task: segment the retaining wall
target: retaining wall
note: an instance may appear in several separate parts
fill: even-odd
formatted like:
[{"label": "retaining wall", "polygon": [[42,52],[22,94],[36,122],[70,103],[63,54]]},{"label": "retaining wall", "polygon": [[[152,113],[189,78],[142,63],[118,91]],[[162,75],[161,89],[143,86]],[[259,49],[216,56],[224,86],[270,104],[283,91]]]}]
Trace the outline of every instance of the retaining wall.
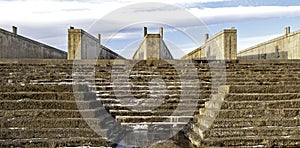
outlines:
[{"label": "retaining wall", "polygon": [[29,58],[30,59],[67,59],[67,53],[58,49],[49,46],[39,42],[30,39],[17,34],[15,31],[15,33],[0,29],[0,59],[25,59]]},{"label": "retaining wall", "polygon": [[207,38],[204,45],[194,50],[183,57],[181,58],[184,59],[203,59],[205,58],[211,60],[215,59],[224,60],[235,60],[237,57],[237,31],[234,27],[230,29],[226,29],[213,36],[213,37],[209,39],[207,33],[206,38]]},{"label": "retaining wall", "polygon": [[68,30],[68,59],[124,59],[124,58],[101,44],[101,39],[99,34],[97,38],[91,35],[85,31],[81,29],[74,29],[72,28]]},{"label": "retaining wall", "polygon": [[286,34],[268,41],[259,44],[244,50],[238,53],[238,59],[300,59],[300,31],[295,31],[297,32],[290,33],[290,27],[286,28]]}]

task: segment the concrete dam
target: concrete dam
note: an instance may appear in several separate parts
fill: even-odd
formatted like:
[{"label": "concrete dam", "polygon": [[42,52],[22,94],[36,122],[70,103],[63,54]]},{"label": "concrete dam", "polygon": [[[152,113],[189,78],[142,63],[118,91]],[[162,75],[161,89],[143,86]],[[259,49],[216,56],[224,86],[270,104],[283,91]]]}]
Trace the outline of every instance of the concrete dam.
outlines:
[{"label": "concrete dam", "polygon": [[[83,146],[98,147],[240,147],[295,147],[300,146],[300,59],[239,59],[236,51],[236,30],[233,28],[223,31],[207,40],[206,44],[181,59],[174,59],[163,41],[162,28],[159,34],[148,34],[145,27],[144,40],[133,59],[125,59],[101,44],[101,35],[96,38],[81,30],[69,28],[69,48],[68,57],[63,53],[63,59],[13,58],[1,58],[0,63],[1,74],[0,97],[0,147],[77,147]],[[228,42],[222,44],[223,55],[216,55],[213,49],[212,39],[219,41],[224,39]],[[148,50],[155,46],[158,51],[148,54]],[[90,51],[100,55],[88,54]]]}]

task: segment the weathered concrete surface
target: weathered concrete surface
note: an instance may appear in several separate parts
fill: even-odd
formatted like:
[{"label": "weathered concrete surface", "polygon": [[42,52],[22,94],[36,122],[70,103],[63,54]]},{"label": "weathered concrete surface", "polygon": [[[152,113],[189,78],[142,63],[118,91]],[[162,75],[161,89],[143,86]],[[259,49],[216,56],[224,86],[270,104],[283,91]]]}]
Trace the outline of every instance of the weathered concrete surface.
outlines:
[{"label": "weathered concrete surface", "polygon": [[170,52],[163,39],[163,31],[161,27],[160,30],[160,34],[147,34],[147,28],[144,28],[144,39],[135,53],[133,57],[134,60],[154,60],[169,59],[173,59],[173,57]]},{"label": "weathered concrete surface", "polygon": [[17,34],[17,30],[14,26],[14,32],[9,32],[5,30],[1,29],[0,30],[0,59],[28,59],[26,58],[33,59],[67,59],[67,53],[58,49],[49,46],[39,42],[30,39]]},{"label": "weathered concrete surface", "polygon": [[[189,85],[188,94],[181,94],[180,79],[178,75],[180,71],[185,72],[186,64],[181,60],[166,60],[142,61],[138,62],[131,60],[100,60],[96,62],[92,60],[78,60],[74,68],[73,60],[0,60],[0,71],[1,75],[0,82],[0,110],[0,146],[4,147],[15,146],[41,147],[78,146],[86,145],[91,146],[111,146],[107,139],[96,134],[86,122],[91,122],[107,131],[107,125],[101,121],[105,112],[109,112],[121,124],[129,127],[133,125],[155,124],[168,123],[170,128],[180,124],[183,119],[188,118],[185,114],[192,106],[189,102],[191,94],[197,93],[194,85]],[[195,145],[202,147],[216,147],[220,146],[227,147],[248,147],[262,146],[266,147],[277,146],[300,146],[299,128],[300,118],[299,60],[270,60],[226,61],[225,66],[216,65],[216,69],[226,68],[226,87],[217,90],[226,91],[224,102],[219,101],[220,96],[216,95],[215,89],[212,85],[212,76],[220,76],[215,74],[207,61],[194,60],[192,64],[196,67],[199,78],[201,93],[194,118],[188,125],[191,129],[187,134]],[[167,90],[163,98],[164,102],[159,106],[154,102],[149,101],[148,107],[154,106],[154,110],[132,110],[121,101],[129,95],[116,93],[128,90],[140,101],[150,96],[152,80],[158,78],[163,80]],[[129,82],[112,83],[112,67],[126,70],[129,64],[136,64],[129,74]],[[96,82],[89,85],[82,84],[80,91],[73,93],[73,80],[75,76],[85,78],[90,75],[91,70],[95,74]],[[178,116],[170,116],[181,101],[188,101]],[[174,147],[178,143],[175,137],[174,142],[157,143],[152,147],[169,145]],[[114,73],[121,79],[126,79],[126,72]],[[178,63],[178,69],[174,69],[171,61]],[[74,73],[73,68],[82,69],[78,73]],[[85,122],[82,115],[89,118]],[[78,104],[85,108],[79,110]],[[97,106],[101,100],[102,106]],[[207,131],[201,131],[205,126]],[[81,98],[76,100],[75,95]],[[215,110],[220,107],[219,112]]]},{"label": "weathered concrete surface", "polygon": [[241,60],[248,59],[300,59],[300,31],[297,31],[290,33],[290,27],[287,27],[286,30],[285,34],[281,36],[265,42],[259,44],[239,52],[238,55],[238,59],[243,59]]},{"label": "weathered concrete surface", "polygon": [[184,59],[205,59],[212,60],[216,59],[221,60],[235,60],[237,57],[237,31],[234,27],[230,29],[226,29],[222,31],[215,35],[211,38],[208,37],[208,34],[206,34],[206,40],[204,45],[198,48],[181,58]]},{"label": "weathered concrete surface", "polygon": [[101,37],[102,36],[98,35],[98,38],[96,38],[85,31],[81,29],[77,29],[72,28],[68,29],[68,59],[77,59],[75,60],[82,59],[95,59],[93,60],[102,59],[124,59],[124,58],[101,44]]}]

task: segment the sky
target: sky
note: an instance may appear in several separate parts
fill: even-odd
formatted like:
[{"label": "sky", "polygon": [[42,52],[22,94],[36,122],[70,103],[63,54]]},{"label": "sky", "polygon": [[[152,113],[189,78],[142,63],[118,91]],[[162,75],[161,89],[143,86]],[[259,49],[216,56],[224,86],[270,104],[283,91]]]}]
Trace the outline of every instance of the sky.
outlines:
[{"label": "sky", "polygon": [[134,52],[143,39],[143,26],[148,27],[149,33],[158,33],[159,26],[164,28],[164,39],[174,57],[178,58],[202,45],[204,40],[204,34],[207,33],[211,36],[219,32],[224,29],[236,28],[238,32],[238,51],[284,34],[284,28],[290,26],[292,32],[300,29],[300,0],[183,0],[169,1],[153,0],[149,1],[145,0],[0,0],[0,28],[7,30],[11,30],[11,26],[17,26],[19,34],[60,49],[67,52],[67,30],[71,25],[76,28],[83,29],[95,36],[99,33],[102,35],[102,44],[127,58],[131,58]]}]

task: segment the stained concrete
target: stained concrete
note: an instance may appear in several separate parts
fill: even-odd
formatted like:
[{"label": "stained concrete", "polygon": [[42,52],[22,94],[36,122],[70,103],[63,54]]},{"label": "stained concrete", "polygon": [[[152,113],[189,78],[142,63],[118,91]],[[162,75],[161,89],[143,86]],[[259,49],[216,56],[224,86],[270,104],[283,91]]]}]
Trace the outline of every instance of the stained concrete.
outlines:
[{"label": "stained concrete", "polygon": [[[176,76],[180,71],[185,71],[187,65],[181,60],[174,60],[181,68],[175,70],[172,64],[168,64],[167,60],[146,61],[142,60],[135,66],[130,74],[129,82],[112,84],[112,68],[127,70],[128,65],[136,63],[132,60],[98,60],[94,66],[96,82],[95,86],[82,84],[80,91],[74,93],[74,84],[70,82],[71,77],[74,72],[73,60],[0,60],[1,83],[0,88],[0,107],[4,109],[0,111],[1,123],[0,146],[5,147],[15,146],[44,147],[50,145],[54,147],[65,146],[81,146],[87,144],[91,146],[111,146],[104,137],[100,137],[85,123],[87,122],[107,130],[108,122],[100,122],[107,110],[117,120],[128,127],[139,124],[143,121],[147,123],[159,125],[160,121],[169,122],[172,129],[172,124],[181,125],[180,121],[187,117],[185,111],[191,109],[192,104],[186,103],[176,118],[172,115],[169,119],[164,116],[170,116],[181,101],[191,101],[190,95],[198,92],[194,90],[195,86],[190,84],[189,95],[180,94],[182,88],[177,85],[183,80]],[[199,105],[196,110],[192,109],[195,114],[194,119],[186,127],[191,128],[185,133],[197,147],[213,147],[222,146],[226,147],[261,146],[267,147],[276,146],[280,147],[299,146],[299,108],[300,102],[299,97],[300,93],[298,77],[299,73],[299,60],[272,60],[226,61],[226,86],[223,91],[227,91],[223,102],[218,102],[214,86],[210,83],[213,76],[208,61],[194,60],[193,65],[197,68],[200,88]],[[150,111],[146,110],[142,112],[129,109],[126,105],[119,103],[128,95],[117,94],[114,88],[118,87],[121,92],[128,90],[140,100],[147,97],[146,93],[152,91],[149,87],[151,80],[160,76],[165,83],[168,95],[163,98],[164,103]],[[77,75],[84,77],[89,76],[90,66],[95,60],[81,60],[75,65],[82,68]],[[169,145],[174,147],[180,140],[175,138]],[[124,79],[127,73],[119,73],[120,79]],[[90,119],[84,120],[81,116],[83,112]],[[153,145],[159,147],[170,142]],[[206,131],[202,132],[203,127],[206,127]],[[221,107],[216,112],[216,106]],[[153,102],[147,106],[154,106]],[[80,139],[69,137],[83,137]],[[11,79],[11,83],[6,83]],[[97,91],[97,95],[92,92]],[[190,144],[188,140],[186,145]]]},{"label": "stained concrete", "polygon": [[67,59],[67,53],[58,49],[30,39],[17,34],[17,28],[13,26],[13,32],[5,31],[7,30],[0,29],[0,59]]},{"label": "stained concrete", "polygon": [[182,59],[201,59],[216,60],[214,59],[221,60],[233,60],[237,59],[237,30],[234,28],[230,28],[232,29],[227,29],[223,30],[212,37],[210,39],[208,34],[205,35],[206,40],[204,45],[203,45],[184,56]]},{"label": "stained concrete", "polygon": [[238,55],[238,59],[244,60],[245,59],[300,59],[300,31],[290,32],[290,27],[285,28],[285,34],[279,37],[270,40],[251,47],[239,52]]},{"label": "stained concrete", "polygon": [[85,31],[81,29],[74,29],[72,26],[68,31],[68,59],[77,59],[75,60],[82,59],[95,59],[93,60],[100,59],[124,59],[123,57],[106,47],[102,45],[101,44],[101,37],[102,36],[98,35],[98,39]]},{"label": "stained concrete", "polygon": [[163,30],[164,29],[160,28],[160,33],[158,34],[149,34],[147,33],[147,29],[145,26],[144,31],[144,39],[137,50],[133,56],[133,59],[136,60],[154,60],[169,59],[173,59],[173,57],[170,52],[163,39]]}]

